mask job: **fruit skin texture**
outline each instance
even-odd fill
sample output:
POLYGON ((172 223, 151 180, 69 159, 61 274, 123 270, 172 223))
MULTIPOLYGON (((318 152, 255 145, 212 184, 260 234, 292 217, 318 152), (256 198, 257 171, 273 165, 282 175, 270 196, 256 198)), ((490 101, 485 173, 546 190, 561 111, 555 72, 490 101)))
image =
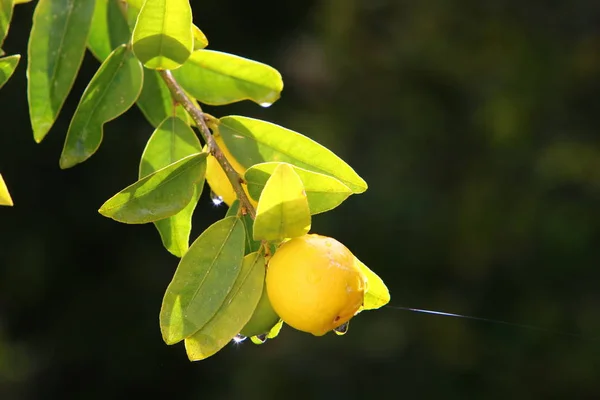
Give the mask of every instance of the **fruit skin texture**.
POLYGON ((294 238, 282 244, 269 261, 266 279, 267 291, 271 304, 278 315, 289 325, 299 330, 311 333, 316 336, 321 336, 351 319, 363 304, 366 281, 364 276, 355 263, 355 257, 346 247, 335 239, 314 234, 310 234, 294 238))
MULTIPOLYGON (((206 176, 206 180, 214 193, 222 198, 225 203, 229 206, 237 199, 237 197, 229 180, 226 174, 215 157, 209 154, 207 158, 206 176)), ((246 170, 233 156, 229 151, 220 135, 214 135, 214 139, 224 155, 237 173, 241 176, 243 176, 246 170)), ((252 205, 256 208, 257 204, 249 195, 245 184, 241 184, 252 205)))

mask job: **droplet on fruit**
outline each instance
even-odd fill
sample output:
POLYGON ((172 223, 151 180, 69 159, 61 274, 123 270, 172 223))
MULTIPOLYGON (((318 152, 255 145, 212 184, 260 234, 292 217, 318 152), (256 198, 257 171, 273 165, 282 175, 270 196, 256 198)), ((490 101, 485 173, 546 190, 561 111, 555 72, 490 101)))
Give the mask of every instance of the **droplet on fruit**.
POLYGON ((338 335, 343 335, 346 333, 347 333, 349 325, 349 321, 333 329, 334 332, 338 335))

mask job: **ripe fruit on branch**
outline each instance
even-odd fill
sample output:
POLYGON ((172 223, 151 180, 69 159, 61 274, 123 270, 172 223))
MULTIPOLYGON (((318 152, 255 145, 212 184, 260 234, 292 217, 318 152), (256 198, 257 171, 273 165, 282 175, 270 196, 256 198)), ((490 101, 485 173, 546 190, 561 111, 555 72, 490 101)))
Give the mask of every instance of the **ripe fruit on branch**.
POLYGON ((269 261, 266 277, 267 293, 274 310, 287 324, 299 330, 311 333, 317 337, 348 322, 357 312, 363 304, 366 287, 366 278, 356 264, 354 255, 342 244, 333 238, 312 234, 302 236, 294 238, 282 244, 269 261))

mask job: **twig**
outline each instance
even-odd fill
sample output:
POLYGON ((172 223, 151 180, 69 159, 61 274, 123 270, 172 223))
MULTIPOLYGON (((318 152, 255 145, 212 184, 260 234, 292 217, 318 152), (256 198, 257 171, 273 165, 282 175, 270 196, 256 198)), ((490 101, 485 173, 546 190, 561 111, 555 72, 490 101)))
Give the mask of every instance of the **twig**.
POLYGON ((190 115, 195 122, 208 147, 209 151, 219 163, 229 180, 240 202, 241 208, 245 209, 253 220, 256 216, 256 211, 247 196, 242 186, 242 178, 234 169, 221 150, 214 139, 212 134, 205 121, 205 115, 202 110, 192 102, 170 72, 169 70, 158 71, 167 85, 173 97, 190 115))

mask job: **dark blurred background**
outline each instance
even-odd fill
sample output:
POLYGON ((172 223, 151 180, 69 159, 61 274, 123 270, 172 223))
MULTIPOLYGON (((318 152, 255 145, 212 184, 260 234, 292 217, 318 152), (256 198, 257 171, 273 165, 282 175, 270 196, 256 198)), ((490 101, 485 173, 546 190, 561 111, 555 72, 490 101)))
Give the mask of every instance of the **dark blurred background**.
MULTIPOLYGON (((163 249, 153 225, 127 226, 100 216, 96 211, 105 200, 136 179, 138 159, 152 130, 136 107, 105 127, 105 143, 89 161, 65 172, 58 169, 58 161, 68 124, 83 90, 99 64, 89 55, 55 127, 40 145, 34 143, 27 113, 25 59, 0 94, 0 169, 11 190, 16 207, 0 209, 0 399, 116 399, 153 394, 174 399, 286 398, 291 399, 382 398, 599 398, 600 387, 600 2, 588 0, 556 1, 335 0, 265 1, 193 0, 195 22, 208 35, 211 47, 268 63, 281 71, 286 85, 281 100, 265 110, 249 102, 207 110, 217 116, 240 114, 269 120, 305 134, 332 149, 358 171, 371 186, 365 194, 349 198, 339 209, 313 218, 313 231, 338 238, 385 280, 392 294, 391 304, 464 314, 548 328, 543 331, 388 309, 359 314, 346 335, 317 338, 286 327, 277 339, 262 346, 232 345, 206 361, 189 363, 182 345, 165 346, 157 326, 160 302, 178 261, 163 249)), ((5 47, 8 54, 25 53, 34 4, 19 5, 5 47)), ((213 207, 206 190, 194 218, 194 237, 227 210, 213 207)))

